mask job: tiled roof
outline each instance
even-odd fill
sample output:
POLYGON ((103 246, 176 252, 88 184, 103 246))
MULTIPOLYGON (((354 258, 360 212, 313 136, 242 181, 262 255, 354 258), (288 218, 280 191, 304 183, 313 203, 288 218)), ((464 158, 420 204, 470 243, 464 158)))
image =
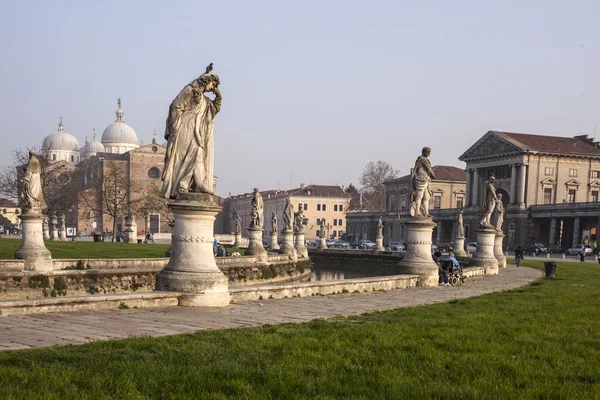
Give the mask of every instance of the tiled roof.
MULTIPOLYGON (((264 198, 296 196, 309 196, 308 192, 310 191, 310 197, 338 197, 349 198, 349 194, 345 193, 342 187, 334 185, 307 185, 303 187, 286 190, 271 190, 259 191, 264 198)), ((242 194, 229 196, 231 199, 235 199, 248 197, 252 195, 252 193, 246 193, 242 194)))
POLYGON ((521 133, 497 131, 489 131, 505 139, 526 151, 535 151, 549 153, 554 153, 580 155, 587 155, 600 156, 600 149, 594 141, 586 135, 571 137, 563 137, 521 133))
MULTIPOLYGON (((447 181, 462 182, 466 182, 466 172, 462 169, 457 167, 451 166, 436 165, 433 168, 436 177, 435 181, 447 181)), ((387 183, 393 183, 410 182, 411 175, 406 175, 401 177, 391 180, 384 182, 387 183)))

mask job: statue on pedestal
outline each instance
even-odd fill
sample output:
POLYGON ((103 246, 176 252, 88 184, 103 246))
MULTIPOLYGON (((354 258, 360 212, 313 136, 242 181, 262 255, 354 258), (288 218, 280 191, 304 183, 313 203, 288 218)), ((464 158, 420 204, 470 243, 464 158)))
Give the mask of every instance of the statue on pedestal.
POLYGON ((411 198, 410 215, 413 217, 432 217, 429 213, 429 200, 432 194, 431 187, 431 180, 436 178, 434 172, 428 157, 431 152, 431 148, 425 146, 422 150, 422 155, 417 158, 415 165, 412 171, 411 178, 412 187, 411 192, 411 198))
POLYGON ((458 215, 457 228, 457 237, 464 237, 464 230, 463 215, 463 211, 461 208, 458 215))
POLYGON ((29 150, 29 161, 24 170, 23 176, 19 182, 19 194, 20 202, 24 208, 31 209, 38 209, 40 210, 46 208, 46 204, 44 199, 41 182, 41 165, 34 150, 29 150))
POLYGON ((294 213, 294 230, 297 234, 304 231, 303 225, 304 227, 304 218, 302 206, 300 204, 298 211, 298 212, 294 213))
POLYGON ((214 119, 221 107, 222 98, 218 86, 220 82, 218 75, 208 71, 183 88, 176 98, 171 103, 166 123, 165 138, 167 142, 164 167, 162 176, 163 184, 161 195, 166 198, 176 199, 179 192, 189 192, 214 194, 214 119), (214 101, 206 96, 207 91, 215 94, 214 101))
POLYGON ((238 215, 240 214, 236 214, 235 219, 235 233, 237 234, 241 234, 242 232, 242 221, 240 216, 238 215))
POLYGON ((62 230, 66 229, 66 225, 65 223, 66 217, 64 213, 60 213, 58 216, 59 220, 59 229, 62 230))
POLYGON ((272 216, 271 220, 272 224, 272 229, 271 234, 273 235, 277 235, 278 231, 278 223, 277 216, 275 212, 276 211, 272 211, 272 216))
POLYGON ((496 206, 497 198, 496 194, 495 181, 495 177, 491 176, 488 184, 486 188, 486 195, 483 206, 483 210, 482 217, 480 223, 480 228, 485 229, 496 229, 491 223, 491 216, 496 206))
POLYGON ((326 223, 325 225, 326 219, 324 218, 322 218, 320 222, 319 234, 319 238, 326 238, 326 223))
POLYGON ((291 199, 288 197, 286 200, 286 204, 285 204, 283 213, 284 221, 284 230, 288 230, 288 231, 292 230, 293 218, 293 207, 291 203, 291 199))
POLYGON ((500 232, 502 232, 502 228, 504 217, 504 207, 502 201, 502 194, 497 194, 497 200, 494 212, 493 219, 494 223, 493 224, 496 230, 500 232))
POLYGON ((259 192, 257 187, 254 190, 253 197, 251 203, 252 210, 251 213, 251 219, 250 228, 262 228, 263 210, 264 206, 263 205, 263 201, 262 196, 259 192))
POLYGON ((377 236, 382 237, 383 235, 383 226, 384 226, 382 217, 381 216, 378 218, 377 225, 377 236))

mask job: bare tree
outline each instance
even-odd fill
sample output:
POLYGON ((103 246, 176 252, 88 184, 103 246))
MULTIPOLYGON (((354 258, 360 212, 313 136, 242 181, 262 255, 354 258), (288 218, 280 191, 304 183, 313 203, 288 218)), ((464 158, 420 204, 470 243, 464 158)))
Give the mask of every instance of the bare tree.
POLYGON ((138 213, 145 216, 152 214, 159 214, 161 218, 169 223, 174 223, 174 216, 167 206, 169 200, 166 199, 161 196, 161 188, 154 182, 152 182, 146 186, 142 193, 142 199, 138 208, 138 213))
POLYGON ((91 186, 80 193, 80 207, 87 215, 91 210, 95 215, 102 214, 112 217, 113 223, 113 233, 112 242, 116 241, 117 218, 125 216, 129 214, 135 214, 142 203, 144 196, 137 197, 130 194, 140 192, 140 184, 134 181, 129 181, 125 163, 112 160, 105 160, 102 165, 101 173, 95 175, 94 180, 91 186))
POLYGON ((391 164, 383 161, 379 161, 375 162, 369 162, 365 167, 359 181, 362 186, 362 192, 368 195, 372 203, 373 211, 381 211, 385 210, 386 200, 386 190, 384 184, 385 181, 398 177, 400 171, 393 168, 391 164))

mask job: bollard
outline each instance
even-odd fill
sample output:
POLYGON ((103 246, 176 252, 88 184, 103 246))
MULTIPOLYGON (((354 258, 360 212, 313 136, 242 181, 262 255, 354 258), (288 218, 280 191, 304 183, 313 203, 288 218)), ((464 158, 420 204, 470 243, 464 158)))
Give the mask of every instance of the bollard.
POLYGON ((565 259, 565 255, 564 252, 562 255, 562 259, 565 259))
POLYGON ((549 259, 550 257, 550 253, 546 253, 546 258, 549 259))
POLYGON ((544 263, 545 269, 545 277, 548 278, 554 278, 555 276, 557 263, 555 262, 546 262, 544 263))

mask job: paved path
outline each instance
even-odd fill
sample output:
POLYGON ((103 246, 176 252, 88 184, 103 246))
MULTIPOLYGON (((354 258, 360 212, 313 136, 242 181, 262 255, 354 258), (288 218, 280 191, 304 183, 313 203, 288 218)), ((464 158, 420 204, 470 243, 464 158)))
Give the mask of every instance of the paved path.
POLYGON ((136 336, 159 336, 207 330, 257 326, 289 322, 306 322, 314 319, 356 315, 367 312, 423 305, 463 298, 520 287, 540 277, 541 271, 523 267, 519 268, 509 265, 500 275, 468 278, 466 286, 432 288, 420 287, 382 292, 356 293, 275 300, 251 301, 233 304, 225 308, 198 308, 178 307, 60 313, 0 317, 0 350, 35 348, 71 344, 80 344, 92 341, 125 338, 136 336))

